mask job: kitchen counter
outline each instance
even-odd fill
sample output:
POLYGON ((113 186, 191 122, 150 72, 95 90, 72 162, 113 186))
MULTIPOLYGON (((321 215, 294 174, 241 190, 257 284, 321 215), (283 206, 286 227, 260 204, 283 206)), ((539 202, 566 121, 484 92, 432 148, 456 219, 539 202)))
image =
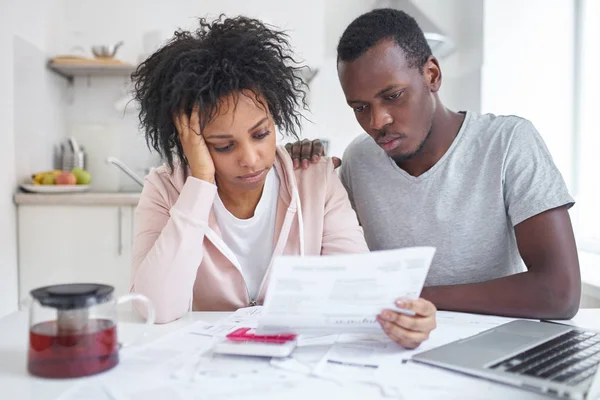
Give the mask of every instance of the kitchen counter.
POLYGON ((14 197, 15 204, 20 205, 60 205, 89 206, 137 206, 140 196, 140 192, 94 192, 49 194, 17 192, 14 197))

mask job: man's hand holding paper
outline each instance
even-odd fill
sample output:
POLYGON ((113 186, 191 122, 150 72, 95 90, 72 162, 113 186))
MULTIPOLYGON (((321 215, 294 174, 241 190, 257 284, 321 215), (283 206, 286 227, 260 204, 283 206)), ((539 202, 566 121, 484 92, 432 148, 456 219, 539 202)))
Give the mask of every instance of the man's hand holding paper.
POLYGON ((385 310, 377 316, 377 320, 386 334, 395 342, 406 348, 411 349, 418 347, 421 343, 429 338, 429 334, 436 326, 436 307, 430 302, 422 298, 415 300, 399 300, 395 303, 397 307, 413 311, 416 315, 408 315, 392 310, 385 310))

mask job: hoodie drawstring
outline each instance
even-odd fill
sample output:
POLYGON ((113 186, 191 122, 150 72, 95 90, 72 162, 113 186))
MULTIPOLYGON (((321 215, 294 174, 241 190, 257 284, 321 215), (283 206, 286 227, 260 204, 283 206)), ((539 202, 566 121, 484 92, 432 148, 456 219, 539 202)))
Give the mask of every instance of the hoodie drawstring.
POLYGON ((300 251, 300 256, 305 256, 304 241, 304 232, 302 212, 301 208, 300 197, 297 188, 297 184, 294 185, 293 193, 295 198, 297 211, 299 231, 300 251))

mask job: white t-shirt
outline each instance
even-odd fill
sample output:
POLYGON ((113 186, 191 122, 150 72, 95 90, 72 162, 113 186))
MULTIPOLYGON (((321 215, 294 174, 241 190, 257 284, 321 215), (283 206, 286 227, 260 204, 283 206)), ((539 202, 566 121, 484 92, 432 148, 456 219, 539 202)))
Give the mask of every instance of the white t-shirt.
POLYGON ((264 276, 271 260, 273 251, 277 200, 279 195, 280 181, 275 169, 271 168, 267 175, 262 194, 253 217, 248 219, 238 219, 227 210, 219 196, 214 200, 213 208, 224 242, 237 258, 242 270, 242 274, 248 288, 251 301, 256 300, 264 276))

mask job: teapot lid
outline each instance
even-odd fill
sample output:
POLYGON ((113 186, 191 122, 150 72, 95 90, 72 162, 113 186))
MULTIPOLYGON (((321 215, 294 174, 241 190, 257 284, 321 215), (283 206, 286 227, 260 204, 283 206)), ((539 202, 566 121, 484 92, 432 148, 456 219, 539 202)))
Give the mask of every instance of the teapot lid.
POLYGON ((111 299, 114 291, 114 287, 102 284, 84 283, 74 283, 72 284, 64 284, 47 286, 35 289, 30 292, 31 296, 45 306, 56 308, 62 310, 68 310, 82 308, 86 308, 94 305, 103 303, 111 299))

